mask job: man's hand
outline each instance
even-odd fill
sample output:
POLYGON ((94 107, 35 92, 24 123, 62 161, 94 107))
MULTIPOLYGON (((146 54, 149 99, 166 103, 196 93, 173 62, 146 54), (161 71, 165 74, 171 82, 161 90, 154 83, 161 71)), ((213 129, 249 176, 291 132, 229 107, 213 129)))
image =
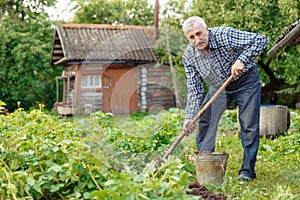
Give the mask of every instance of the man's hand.
POLYGON ((245 64, 238 60, 232 65, 231 72, 231 74, 235 77, 236 77, 244 72, 244 68, 245 64))
POLYGON ((187 137, 190 133, 192 133, 195 127, 195 124, 191 123, 193 121, 190 119, 186 119, 183 124, 183 129, 185 132, 187 137))

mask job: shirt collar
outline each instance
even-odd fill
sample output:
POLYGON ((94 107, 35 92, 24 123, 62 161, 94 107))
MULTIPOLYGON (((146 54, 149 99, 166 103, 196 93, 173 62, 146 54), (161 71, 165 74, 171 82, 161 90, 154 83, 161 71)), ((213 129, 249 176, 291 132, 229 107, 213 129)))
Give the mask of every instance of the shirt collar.
POLYGON ((217 42, 216 44, 215 40, 213 40, 213 37, 211 28, 209 28, 209 48, 212 49, 216 49, 217 47, 217 42))

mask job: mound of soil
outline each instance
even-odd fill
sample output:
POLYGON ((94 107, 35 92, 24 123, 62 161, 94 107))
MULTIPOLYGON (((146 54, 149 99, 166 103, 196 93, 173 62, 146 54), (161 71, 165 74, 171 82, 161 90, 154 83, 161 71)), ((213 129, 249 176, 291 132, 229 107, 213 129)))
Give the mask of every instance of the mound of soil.
POLYGON ((188 185, 190 186, 188 188, 192 191, 188 191, 187 194, 196 196, 200 196, 205 200, 226 200, 227 198, 227 196, 223 194, 215 194, 206 189, 205 186, 200 185, 198 182, 194 182, 188 185))

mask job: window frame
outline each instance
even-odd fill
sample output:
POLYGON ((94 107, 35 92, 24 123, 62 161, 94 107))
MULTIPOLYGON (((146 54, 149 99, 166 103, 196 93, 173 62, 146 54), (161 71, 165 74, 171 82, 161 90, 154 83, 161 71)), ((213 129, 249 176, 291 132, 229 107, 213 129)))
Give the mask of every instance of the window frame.
POLYGON ((82 75, 81 80, 81 87, 82 89, 95 88, 102 88, 102 84, 101 77, 100 75, 82 75), (96 84, 97 80, 95 79, 99 78, 98 81, 99 81, 97 85, 96 84))

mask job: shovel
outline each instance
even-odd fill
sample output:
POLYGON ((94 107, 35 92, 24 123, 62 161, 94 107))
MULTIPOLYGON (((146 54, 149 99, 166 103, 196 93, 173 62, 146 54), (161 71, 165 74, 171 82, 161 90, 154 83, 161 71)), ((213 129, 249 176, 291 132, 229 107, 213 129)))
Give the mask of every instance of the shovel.
MULTIPOLYGON (((234 77, 232 74, 223 84, 211 98, 202 108, 193 119, 190 123, 193 125, 197 122, 200 118, 207 110, 212 104, 232 81, 234 77)), ((155 167, 157 168, 161 166, 163 160, 167 159, 170 154, 171 154, 178 144, 179 144, 186 134, 186 132, 184 129, 181 133, 171 146, 166 152, 162 158, 157 158, 156 160, 155 167)))

